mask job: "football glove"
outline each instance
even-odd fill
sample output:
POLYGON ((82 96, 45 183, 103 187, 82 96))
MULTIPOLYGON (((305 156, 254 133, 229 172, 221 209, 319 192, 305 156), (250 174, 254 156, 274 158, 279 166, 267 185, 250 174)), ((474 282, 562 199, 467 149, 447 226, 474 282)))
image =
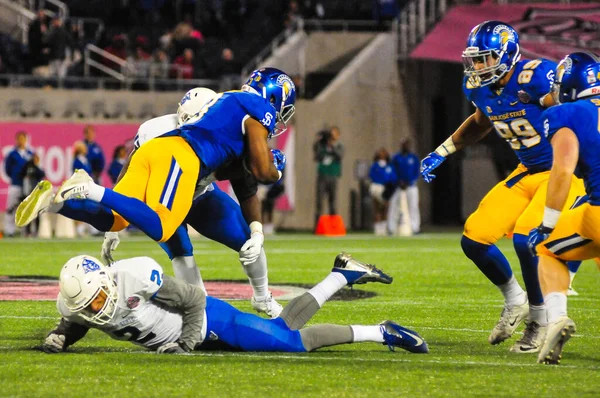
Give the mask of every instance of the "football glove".
POLYGON ((271 149, 271 152, 273 156, 273 162, 277 170, 282 172, 284 170, 286 162, 286 156, 281 150, 275 149, 271 149))
POLYGON ((423 159, 421 163, 421 174, 426 183, 430 183, 436 176, 430 173, 442 164, 446 158, 442 156, 435 152, 432 152, 423 159))
POLYGON ((263 233, 259 232, 252 232, 250 239, 247 240, 240 250, 239 255, 239 259, 243 266, 247 266, 253 263, 257 260, 260 255, 264 242, 264 237, 263 233))
POLYGON ((535 257, 537 254, 536 246, 544 241, 548 239, 549 235, 552 233, 553 229, 540 224, 538 227, 531 230, 528 237, 528 246, 530 251, 535 257))
POLYGON ((106 265, 110 265, 115 262, 112 256, 112 251, 116 250, 120 242, 118 232, 106 232, 104 238, 101 251, 101 257, 106 265))
POLYGON ((157 351, 158 354, 184 354, 190 351, 185 349, 188 347, 178 342, 171 342, 163 345, 158 348, 157 351))
POLYGON ((60 334, 52 333, 47 336, 42 346, 42 350, 46 353, 58 353, 63 351, 65 342, 65 336, 60 334))

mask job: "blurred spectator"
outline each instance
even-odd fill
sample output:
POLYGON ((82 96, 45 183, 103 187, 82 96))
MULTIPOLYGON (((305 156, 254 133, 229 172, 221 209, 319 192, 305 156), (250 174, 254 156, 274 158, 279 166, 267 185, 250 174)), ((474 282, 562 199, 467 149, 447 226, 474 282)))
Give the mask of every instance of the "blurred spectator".
POLYGON ((170 31, 166 31, 159 39, 159 48, 164 51, 168 53, 171 48, 173 40, 173 33, 170 31))
POLYGON ((329 214, 333 215, 337 214, 336 209, 337 183, 341 175, 341 163, 344 152, 343 145, 339 142, 340 132, 339 128, 334 127, 329 130, 322 131, 318 134, 317 139, 313 145, 314 160, 318 163, 317 170, 317 189, 315 226, 322 212, 322 201, 327 195, 329 206, 329 214))
POLYGON ((282 177, 279 181, 269 186, 265 196, 261 203, 262 213, 262 219, 264 224, 263 228, 264 234, 274 234, 275 230, 273 222, 273 213, 276 199, 281 196, 285 192, 285 188, 282 177))
POLYGON ((119 175, 124 165, 127 158, 127 153, 124 145, 120 145, 115 148, 112 161, 107 172, 113 184, 116 184, 119 175))
POLYGON ((167 53, 161 49, 160 49, 155 52, 150 72, 151 76, 156 78, 165 79, 169 77, 170 62, 167 53))
MULTIPOLYGON (((21 177, 23 181, 22 193, 21 200, 25 199, 33 190, 36 186, 45 176, 45 172, 39 167, 40 160, 39 156, 34 153, 29 161, 25 164, 21 173, 21 177)), ((34 221, 25 227, 25 236, 36 237, 39 231, 39 217, 36 217, 34 221)))
POLYGON ((8 188, 6 211, 4 219, 4 236, 12 236, 16 233, 15 218, 14 214, 22 196, 23 182, 22 172, 25 165, 33 156, 33 152, 27 148, 27 136, 25 131, 18 131, 15 136, 15 146, 11 152, 6 156, 4 165, 6 174, 10 180, 10 184, 8 188))
POLYGON ((301 17, 300 13, 300 9, 297 1, 295 0, 291 0, 289 4, 288 11, 287 13, 285 22, 284 22, 286 29, 292 29, 296 24, 301 17))
POLYGON ((390 21, 394 19, 398 16, 400 12, 400 8, 398 2, 400 0, 374 0, 373 5, 373 19, 380 22, 383 21, 390 21))
POLYGON ((72 46, 70 34, 63 25, 63 21, 58 17, 55 17, 52 21, 51 27, 44 38, 44 42, 50 47, 49 58, 49 71, 51 76, 65 77, 67 70, 66 55, 67 57, 67 48, 72 46))
POLYGON ((234 59, 234 55, 233 51, 229 48, 224 48, 221 53, 221 59, 219 65, 219 73, 221 74, 221 78, 220 87, 219 91, 222 92, 234 89, 238 89, 240 86, 240 77, 241 65, 234 59))
POLYGON ((408 138, 401 142, 401 150, 393 157, 392 162, 398 181, 399 190, 396 191, 390 201, 390 206, 388 216, 388 224, 390 231, 396 231, 401 213, 401 196, 405 194, 406 196, 408 210, 412 232, 415 234, 420 232, 420 224, 419 193, 417 183, 419 177, 420 159, 411 149, 411 142, 408 138))
POLYGON ((395 186, 397 178, 393 167, 390 162, 390 156, 388 152, 385 148, 381 148, 375 153, 374 162, 370 169, 369 176, 371 183, 369 187, 369 192, 373 200, 374 208, 374 233, 378 236, 383 236, 387 235, 387 216, 389 200, 395 190, 395 186))
POLYGON ((180 22, 175 28, 173 32, 174 55, 178 56, 185 52, 186 49, 190 49, 196 53, 200 50, 203 39, 202 34, 198 31, 194 29, 192 25, 186 22, 180 22))
POLYGON ((101 185, 101 175, 105 166, 105 158, 102 149, 95 141, 96 134, 93 126, 89 125, 84 127, 83 135, 84 133, 84 143, 86 147, 87 162, 89 170, 88 173, 93 178, 94 182, 101 185))
POLYGON ((28 34, 28 41, 29 55, 32 69, 41 66, 48 64, 48 53, 49 51, 43 39, 48 30, 48 19, 45 13, 45 10, 38 10, 36 19, 29 25, 28 34))
MULTIPOLYGON (((126 35, 122 34, 118 34, 113 36, 111 43, 108 47, 104 48, 104 50, 113 55, 124 60, 127 58, 126 41, 126 35)), ((103 57, 102 59, 105 65, 117 71, 121 72, 121 66, 118 64, 108 59, 103 57)))
POLYGON ((190 79, 194 78, 194 53, 192 49, 188 48, 184 50, 183 55, 176 58, 173 64, 173 68, 171 74, 172 77, 180 79, 190 79))
POLYGON ((145 78, 149 77, 150 73, 150 67, 152 60, 151 55, 146 52, 143 47, 138 45, 136 46, 134 54, 126 58, 130 69, 129 72, 129 76, 136 78, 145 78))

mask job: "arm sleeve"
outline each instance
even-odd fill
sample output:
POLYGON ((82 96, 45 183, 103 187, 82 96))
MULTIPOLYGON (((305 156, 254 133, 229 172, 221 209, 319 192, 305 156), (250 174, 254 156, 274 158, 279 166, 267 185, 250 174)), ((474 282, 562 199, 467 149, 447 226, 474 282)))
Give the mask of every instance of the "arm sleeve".
POLYGON ((152 299, 180 311, 183 319, 182 332, 179 340, 180 344, 185 344, 192 351, 196 344, 201 342, 202 334, 202 326, 205 321, 204 317, 206 304, 206 296, 203 290, 198 287, 177 279, 164 275, 162 285, 156 294, 152 299))
POLYGON ((69 346, 74 344, 81 339, 88 333, 89 327, 83 325, 75 322, 70 321, 63 317, 55 329, 48 333, 48 335, 53 334, 65 335, 65 343, 63 347, 63 352, 69 346))
POLYGON ((240 203, 257 194, 258 184, 254 176, 250 173, 244 173, 243 177, 231 180, 230 182, 232 186, 234 192, 237 198, 240 203))

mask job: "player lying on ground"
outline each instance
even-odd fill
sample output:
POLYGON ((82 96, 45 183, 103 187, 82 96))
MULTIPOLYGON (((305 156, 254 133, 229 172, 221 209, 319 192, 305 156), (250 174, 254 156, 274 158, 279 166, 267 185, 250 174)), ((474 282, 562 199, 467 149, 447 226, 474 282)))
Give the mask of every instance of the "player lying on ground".
MULTIPOLYGON (((503 294, 505 302, 501 316, 488 338, 490 344, 498 344, 511 337, 522 320, 526 319, 526 328, 522 337, 511 348, 511 352, 520 353, 538 352, 544 340, 547 325, 545 308, 537 271, 538 259, 528 250, 527 239, 529 231, 536 226, 542 213, 552 161, 552 147, 543 134, 541 114, 545 108, 554 104, 549 93, 556 63, 543 59, 521 61, 518 34, 512 27, 499 21, 486 21, 471 30, 463 56, 465 66, 463 87, 467 97, 476 107, 475 112, 441 145, 423 160, 421 172, 425 181, 430 183, 435 176, 431 173, 451 154, 480 140, 493 129, 510 144, 520 161, 518 168, 488 193, 465 223, 461 245, 465 254, 503 294), (514 247, 519 259, 527 293, 519 286, 508 261, 495 244, 500 238, 513 232, 514 247)), ((584 195, 583 184, 573 176, 569 203, 573 203, 577 195, 584 195)))
POLYGON ((336 257, 332 271, 326 278, 307 292, 289 302, 277 319, 267 319, 240 311, 224 301, 208 296, 198 287, 164 275, 159 264, 147 256, 118 261, 108 268, 90 256, 77 256, 67 261, 60 273, 60 292, 57 299, 57 306, 62 318, 56 329, 50 332, 42 346, 44 351, 50 353, 61 352, 82 338, 91 327, 101 330, 116 339, 127 340, 161 353, 183 353, 202 348, 205 342, 218 340, 232 348, 247 351, 305 352, 328 346, 366 341, 387 344, 392 351, 396 346, 415 353, 428 353, 427 344, 416 332, 406 329, 391 321, 386 321, 378 325, 364 326, 319 325, 304 327, 308 321, 335 292, 348 285, 371 282, 392 283, 392 278, 372 265, 357 261, 347 254, 342 253, 336 257))
MULTIPOLYGON (((159 243, 172 261, 175 276, 189 283, 204 287, 200 272, 193 255, 193 247, 187 231, 187 224, 204 236, 223 244, 239 253, 239 259, 253 289, 251 304, 257 311, 262 312, 273 318, 277 317, 283 307, 273 299, 268 287, 268 277, 267 258, 263 248, 264 238, 262 228, 261 205, 257 195, 257 182, 253 175, 244 169, 242 163, 237 163, 239 176, 230 179, 231 185, 240 205, 213 183, 217 178, 222 179, 222 173, 218 170, 203 178, 197 183, 191 208, 183 223, 166 242, 159 243)), ((214 91, 204 88, 195 88, 186 93, 180 102, 176 114, 169 114, 146 121, 140 127, 134 141, 135 147, 124 166, 117 182, 126 175, 129 162, 131 158, 139 148, 162 134, 198 120, 204 106, 218 95, 214 91)), ((102 249, 102 258, 107 265, 113 262, 112 253, 119 243, 118 232, 106 232, 102 249)), ((282 172, 285 165, 285 155, 280 151, 271 149, 277 162, 275 167, 282 172)), ((229 165, 229 175, 234 165, 229 165)))
POLYGON ((566 261, 593 259, 600 255, 600 58, 590 53, 573 53, 564 58, 557 67, 552 93, 559 105, 543 112, 545 132, 553 147, 554 159, 549 181, 542 224, 528 235, 530 248, 540 256, 539 273, 545 301, 548 308, 548 333, 544 344, 538 355, 538 363, 559 364, 563 346, 575 332, 575 324, 567 315, 567 291, 569 284, 569 274, 566 261), (562 211, 567 200, 570 180, 576 169, 583 178, 587 193, 586 201, 566 211, 562 211))

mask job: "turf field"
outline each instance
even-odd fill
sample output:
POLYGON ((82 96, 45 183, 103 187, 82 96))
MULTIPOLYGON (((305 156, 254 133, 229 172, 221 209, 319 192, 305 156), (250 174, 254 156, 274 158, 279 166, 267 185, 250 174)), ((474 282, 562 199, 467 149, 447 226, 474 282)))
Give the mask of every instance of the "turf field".
MULTIPOLYGON (((600 275, 593 263, 583 264, 574 286, 581 296, 570 299, 570 313, 578 325, 578 335, 567 344, 561 366, 553 367, 535 364, 536 355, 512 354, 508 351, 515 338, 498 346, 488 345, 487 337, 502 309, 501 295, 463 255, 459 245, 460 234, 423 234, 413 238, 375 238, 370 235, 353 235, 337 239, 287 233, 266 239, 271 283, 316 283, 329 272, 335 254, 344 249, 358 258, 373 262, 395 277, 393 285, 367 285, 359 288, 378 293, 374 298, 348 302, 332 301, 319 312, 311 323, 374 324, 386 319, 392 319, 419 332, 429 343, 430 355, 414 355, 404 351, 390 352, 385 346, 367 343, 321 350, 311 354, 278 354, 211 352, 182 356, 155 355, 129 343, 116 341, 94 330, 66 353, 50 355, 34 350, 57 321, 54 302, 0 301, 0 396, 46 397, 113 396, 127 397, 184 396, 288 397, 307 396, 598 396, 600 387, 600 275)), ((71 256, 84 253, 99 255, 102 238, 70 241, 0 240, 0 275, 41 275, 57 277, 61 266, 71 256)), ((205 279, 240 279, 244 277, 235 253, 207 240, 196 240, 196 258, 205 279)), ((157 259, 168 274, 172 273, 169 261, 156 244, 140 236, 122 241, 115 258, 149 255, 157 259)), ((513 265, 518 263, 509 240, 499 243, 513 265)), ((249 302, 237 301, 235 306, 250 311, 249 302)))

